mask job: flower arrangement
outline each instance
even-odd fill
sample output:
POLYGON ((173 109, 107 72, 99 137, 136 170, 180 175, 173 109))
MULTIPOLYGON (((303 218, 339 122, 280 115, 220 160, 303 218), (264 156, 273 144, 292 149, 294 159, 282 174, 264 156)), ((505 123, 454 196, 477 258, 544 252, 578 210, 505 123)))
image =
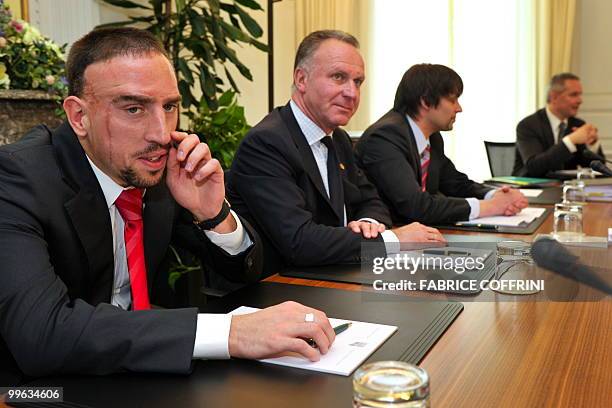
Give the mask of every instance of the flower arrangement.
POLYGON ((57 95, 60 100, 67 92, 67 85, 64 70, 65 63, 64 58, 65 45, 59 46, 48 38, 44 36, 34 27, 24 21, 13 19, 8 5, 4 4, 4 0, 0 0, 0 89, 18 89, 41 90, 57 95))

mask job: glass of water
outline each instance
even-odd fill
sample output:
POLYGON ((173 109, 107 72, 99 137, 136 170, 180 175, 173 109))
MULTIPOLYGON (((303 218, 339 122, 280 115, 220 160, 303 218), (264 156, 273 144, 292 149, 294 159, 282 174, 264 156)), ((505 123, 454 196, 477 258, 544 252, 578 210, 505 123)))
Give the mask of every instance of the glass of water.
POLYGON ((541 273, 531 256, 531 243, 520 241, 502 241, 497 244, 497 262, 495 272, 495 280, 488 285, 490 289, 500 293, 516 295, 525 295, 537 293, 542 290, 542 285, 537 282, 543 278, 541 273))
POLYGON ((554 214, 553 235, 554 238, 562 242, 570 242, 579 240, 583 235, 583 207, 579 204, 563 202, 561 203, 555 204, 554 214))
POLYGON ((367 364, 359 368, 353 376, 353 408, 377 408, 381 407, 396 408, 429 408, 429 377, 425 370, 414 365, 399 361, 381 361, 367 364))
POLYGON ((585 185, 584 181, 580 180, 569 180, 564 182, 563 187, 563 202, 567 203, 586 205, 586 198, 585 185))
POLYGON ((577 180, 585 180, 594 179, 596 178, 594 170, 588 167, 580 168, 577 172, 577 180))

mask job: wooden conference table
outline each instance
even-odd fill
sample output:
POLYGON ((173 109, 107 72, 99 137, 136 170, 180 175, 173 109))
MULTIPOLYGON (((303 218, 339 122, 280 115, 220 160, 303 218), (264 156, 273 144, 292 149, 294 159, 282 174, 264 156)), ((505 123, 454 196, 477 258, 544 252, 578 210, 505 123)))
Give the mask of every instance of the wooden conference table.
MULTIPOLYGON (((604 300, 595 301, 561 302, 521 300, 492 302, 464 301, 464 310, 419 364, 430 374, 431 407, 612 407, 612 302, 609 297, 604 300)), ((584 230, 587 235, 607 236, 607 229, 612 227, 612 203, 589 203, 584 209, 584 230)), ((274 275, 268 281, 360 291, 364 288, 360 285, 289 278, 274 275)), ((536 233, 549 233, 552 229, 552 214, 540 227, 536 233)), ((498 234, 505 237, 531 241, 536 235, 498 234)), ((464 231, 442 231, 449 234, 471 234, 464 231)))

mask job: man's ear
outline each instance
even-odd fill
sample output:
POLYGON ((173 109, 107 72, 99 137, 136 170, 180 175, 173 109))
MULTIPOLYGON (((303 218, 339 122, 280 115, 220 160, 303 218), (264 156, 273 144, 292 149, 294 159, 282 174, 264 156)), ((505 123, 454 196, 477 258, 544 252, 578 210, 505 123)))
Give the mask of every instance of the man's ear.
POLYGON ((295 89, 302 93, 305 91, 308 73, 303 69, 305 68, 298 67, 294 72, 294 73, 293 77, 295 89))
POLYGON ((67 119, 71 127, 78 136, 82 138, 86 137, 89 132, 90 126, 90 121, 87 110, 87 104, 81 99, 72 95, 66 98, 63 103, 63 107, 66 113, 67 119))
POLYGON ((428 111, 431 108, 424 99, 425 98, 421 98, 420 101, 420 106, 424 111, 428 111))

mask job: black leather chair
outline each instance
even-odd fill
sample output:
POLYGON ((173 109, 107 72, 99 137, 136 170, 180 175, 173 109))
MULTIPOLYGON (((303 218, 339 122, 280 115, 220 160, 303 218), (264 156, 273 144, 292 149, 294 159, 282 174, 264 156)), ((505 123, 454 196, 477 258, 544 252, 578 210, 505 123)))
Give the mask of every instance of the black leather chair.
POLYGON ((516 143, 512 142, 496 142, 484 141, 485 145, 490 169, 492 177, 503 176, 511 176, 514 165, 516 148, 516 143))

